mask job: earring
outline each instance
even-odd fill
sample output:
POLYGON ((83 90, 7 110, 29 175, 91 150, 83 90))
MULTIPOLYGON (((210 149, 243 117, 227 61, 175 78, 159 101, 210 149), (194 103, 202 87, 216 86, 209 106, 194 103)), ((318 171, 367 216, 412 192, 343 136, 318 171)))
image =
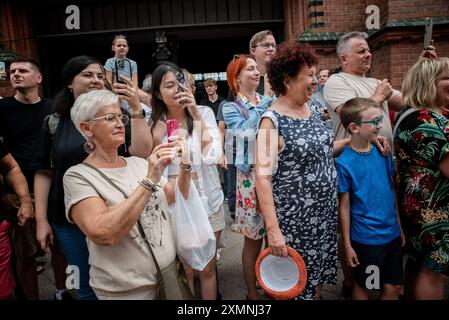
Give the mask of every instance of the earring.
POLYGON ((95 147, 95 145, 92 141, 86 140, 86 142, 84 144, 84 149, 86 153, 90 153, 94 151, 95 147))

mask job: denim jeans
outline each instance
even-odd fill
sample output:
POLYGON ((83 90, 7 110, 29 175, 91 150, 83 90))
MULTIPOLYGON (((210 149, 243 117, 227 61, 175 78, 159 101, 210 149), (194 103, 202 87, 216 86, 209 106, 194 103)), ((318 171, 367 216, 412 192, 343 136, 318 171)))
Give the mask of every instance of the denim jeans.
POLYGON ((79 270, 79 289, 77 289, 77 293, 80 300, 96 300, 97 298, 93 290, 89 284, 89 273, 90 267, 88 262, 89 254, 85 236, 76 225, 66 224, 60 225, 52 224, 52 227, 61 249, 69 265, 77 266, 79 270))

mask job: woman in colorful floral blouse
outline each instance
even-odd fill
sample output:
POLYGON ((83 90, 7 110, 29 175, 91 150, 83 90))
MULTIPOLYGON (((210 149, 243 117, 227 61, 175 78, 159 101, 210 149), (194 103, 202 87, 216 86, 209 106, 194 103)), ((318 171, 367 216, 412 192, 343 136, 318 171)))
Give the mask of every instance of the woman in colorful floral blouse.
POLYGON ((415 299, 443 299, 444 281, 449 274, 449 121, 447 114, 449 103, 449 58, 438 58, 436 59, 423 59, 414 64, 408 72, 402 86, 404 101, 406 105, 398 116, 398 122, 395 134, 395 154, 398 166, 398 201, 402 224, 407 241, 407 252, 409 256, 405 271, 406 277, 405 288, 407 297, 415 299))

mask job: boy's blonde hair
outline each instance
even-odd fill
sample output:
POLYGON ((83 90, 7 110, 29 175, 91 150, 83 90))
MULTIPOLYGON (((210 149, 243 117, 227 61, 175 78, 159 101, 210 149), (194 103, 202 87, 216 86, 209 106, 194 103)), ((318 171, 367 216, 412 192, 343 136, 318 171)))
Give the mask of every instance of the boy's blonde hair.
POLYGON ((438 111, 439 107, 442 107, 436 105, 438 98, 436 84, 437 81, 447 77, 449 77, 449 58, 437 58, 435 59, 422 59, 415 63, 408 71, 402 85, 402 91, 404 103, 414 108, 434 110, 438 111))
POLYGON ((204 80, 203 84, 206 85, 212 85, 212 86, 217 84, 217 81, 212 78, 206 78, 208 79, 204 80))
POLYGON ((340 112, 340 116, 341 122, 345 129, 349 131, 348 128, 351 123, 358 123, 362 120, 361 113, 373 107, 376 108, 380 108, 379 104, 375 101, 369 98, 360 98, 356 97, 358 98, 353 98, 345 102, 342 106, 340 112))

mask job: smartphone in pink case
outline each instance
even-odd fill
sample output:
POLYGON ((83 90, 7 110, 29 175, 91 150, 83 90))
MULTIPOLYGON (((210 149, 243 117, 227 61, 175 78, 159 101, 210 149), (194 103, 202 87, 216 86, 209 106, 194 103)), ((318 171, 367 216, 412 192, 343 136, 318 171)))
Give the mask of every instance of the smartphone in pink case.
POLYGON ((173 135, 177 135, 178 133, 179 128, 179 124, 177 120, 175 119, 169 119, 166 121, 167 131, 167 137, 169 137, 173 135))

